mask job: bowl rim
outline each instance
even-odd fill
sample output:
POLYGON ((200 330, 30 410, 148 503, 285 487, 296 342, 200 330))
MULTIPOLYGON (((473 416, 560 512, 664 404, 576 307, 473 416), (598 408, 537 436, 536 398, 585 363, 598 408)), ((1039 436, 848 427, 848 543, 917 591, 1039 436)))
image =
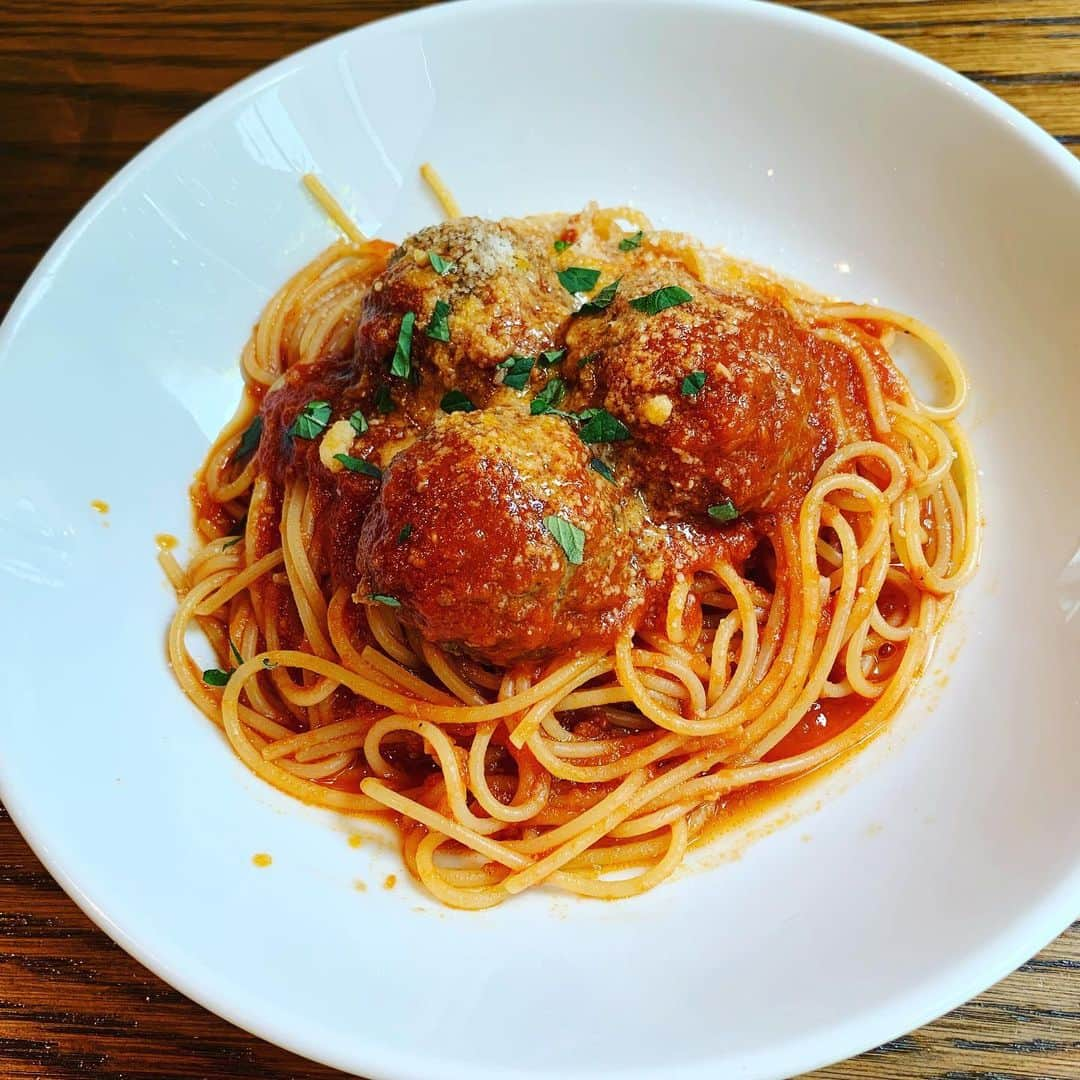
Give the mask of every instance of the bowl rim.
MULTIPOLYGON (((1080 160, 1023 113, 966 77, 920 53, 862 29, 813 12, 760 0, 453 0, 384 17, 324 38, 244 77, 174 123, 139 152, 100 188, 56 238, 18 293, 0 327, 0 372, 14 335, 54 273, 88 227, 145 167, 169 152, 180 139, 212 123, 218 115, 306 66, 312 57, 353 36, 375 37, 408 24, 424 30, 462 17, 480 20, 512 8, 578 9, 582 6, 736 12, 796 29, 808 38, 825 37, 877 56, 917 77, 957 92, 1023 140, 1026 150, 1064 178, 1080 194, 1080 160)), ((1080 913, 1080 852, 1071 871, 1002 933, 952 965, 950 970, 911 988, 873 1011, 776 1048, 753 1053, 726 1067, 744 1078, 780 1077, 818 1068, 858 1055, 938 1018, 1004 978, 1070 926, 1080 913)), ((240 1003, 225 997, 214 981, 158 952, 148 934, 129 933, 108 915, 109 898, 92 896, 53 856, 49 837, 35 827, 33 807, 12 797, 0 758, 0 800, 37 858, 88 918, 137 961, 196 1003, 252 1035, 312 1060, 347 1071, 359 1069, 367 1076, 452 1080, 535 1079, 543 1073, 518 1067, 494 1070, 446 1060, 418 1049, 361 1046, 350 1051, 323 1045, 314 1033, 271 1026, 253 997, 240 1003)), ((674 1080, 703 1080, 725 1063, 715 1058, 665 1069, 674 1080)), ((620 1069, 625 1080, 657 1080, 656 1068, 620 1069)), ((585 1080, 598 1070, 582 1069, 562 1075, 568 1080, 585 1080)))

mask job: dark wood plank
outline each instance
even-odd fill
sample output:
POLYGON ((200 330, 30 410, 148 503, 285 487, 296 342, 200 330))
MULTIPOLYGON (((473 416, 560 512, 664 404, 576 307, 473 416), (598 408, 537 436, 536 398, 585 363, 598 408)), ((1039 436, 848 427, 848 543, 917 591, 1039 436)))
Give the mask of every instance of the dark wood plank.
MULTIPOLYGON (((33 266, 74 213, 113 173, 161 131, 218 91, 281 56, 353 25, 418 5, 408 0, 321 0, 297 5, 263 0, 156 2, 150 0, 0 0, 0 314, 4 313, 33 266)), ((37 862, 0 806, 0 1078, 52 1080, 257 1077, 267 1080, 323 1080, 341 1074, 307 1062, 251 1037, 201 1009, 151 975, 91 925, 37 862)), ((1016 105, 1080 155, 1080 4, 1075 0, 796 0, 795 5, 863 26, 962 70, 1016 105)), ((1080 929, 1080 924, 996 987, 939 1021, 856 1059, 813 1074, 817 1080, 1015 1080, 1022 1077, 1075 1080, 1080 1073, 1080 929)))

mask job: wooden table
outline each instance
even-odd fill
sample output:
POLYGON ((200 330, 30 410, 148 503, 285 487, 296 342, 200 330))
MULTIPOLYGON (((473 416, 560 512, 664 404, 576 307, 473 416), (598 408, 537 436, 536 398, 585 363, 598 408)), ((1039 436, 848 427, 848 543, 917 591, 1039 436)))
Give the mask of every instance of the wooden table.
MULTIPOLYGON (((286 53, 358 23, 415 6, 408 0, 318 0, 290 4, 253 0, 172 3, 51 0, 0 0, 0 316, 59 230, 109 177, 163 129, 220 90, 286 53)), ((341 1075, 258 1041, 191 1003, 129 958, 84 917, 37 862, 0 806, 0 1079, 11 1078, 259 1077, 268 1080, 313 1080, 341 1075)), ((1011 102, 1080 155, 1080 0, 915 0, 887 3, 846 0, 800 0, 794 5, 846 20, 913 47, 970 76, 1011 102)), ((1080 1078, 1080 928, 1080 924, 992 990, 934 1023, 863 1056, 814 1074, 816 1078, 945 1079, 1080 1078)))

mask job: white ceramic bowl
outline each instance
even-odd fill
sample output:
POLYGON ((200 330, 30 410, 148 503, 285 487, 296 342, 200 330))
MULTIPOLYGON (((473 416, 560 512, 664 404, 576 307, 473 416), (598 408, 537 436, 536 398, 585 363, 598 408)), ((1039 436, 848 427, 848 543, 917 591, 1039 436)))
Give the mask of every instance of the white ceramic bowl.
POLYGON ((118 942, 182 991, 245 1028, 312 1057, 375 1077, 484 1078, 526 1076, 779 1077, 852 1054, 918 1025, 981 990, 1038 949, 1080 911, 1078 489, 1080 389, 1080 166, 1047 136, 987 93, 929 61, 841 25, 765 4, 632 2, 439 5, 330 40, 239 84, 158 140, 91 201, 37 269, 0 333, 0 477, 0 794, 38 854, 78 903, 118 942), (926 684, 885 737, 800 802, 822 809, 748 847, 730 839, 651 895, 613 905, 530 894, 482 915, 441 910, 411 886, 391 843, 346 844, 346 822, 295 804, 254 780, 170 680, 162 642, 173 601, 154 560, 154 533, 189 534, 186 482, 239 395, 238 351, 270 291, 335 235, 297 182, 302 171, 318 170, 366 230, 393 239, 439 216, 416 167, 434 160, 468 211, 493 216, 630 200, 653 216, 830 291, 911 311, 942 330, 967 360, 975 390, 967 421, 982 469, 987 514, 983 566, 948 630, 926 684), (254 851, 272 853, 272 867, 253 867, 254 851))

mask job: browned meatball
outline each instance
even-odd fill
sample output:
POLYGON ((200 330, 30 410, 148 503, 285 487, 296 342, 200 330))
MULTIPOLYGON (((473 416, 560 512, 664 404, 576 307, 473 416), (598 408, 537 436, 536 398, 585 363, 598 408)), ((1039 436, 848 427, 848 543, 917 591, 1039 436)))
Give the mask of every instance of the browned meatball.
POLYGON ((808 425, 819 379, 818 369, 806 352, 803 333, 780 304, 762 295, 720 294, 677 267, 669 265, 625 275, 614 303, 602 314, 578 318, 566 336, 574 355, 597 357, 581 370, 580 400, 597 399, 628 426, 634 438, 622 451, 652 505, 670 513, 706 513, 709 506, 730 498, 740 512, 774 508, 792 496, 791 483, 801 484, 812 445, 821 439, 808 425), (668 286, 680 286, 692 299, 653 314, 636 309, 630 302, 668 286))
POLYGON ((531 416, 512 407, 495 408, 440 417, 416 443, 396 457, 384 475, 380 493, 362 531, 357 558, 361 576, 357 599, 365 603, 373 594, 392 597, 400 603, 400 616, 431 641, 499 665, 544 658, 571 646, 588 647, 609 644, 642 601, 632 564, 631 518, 639 502, 622 503, 618 488, 589 467, 589 452, 564 420, 549 416, 531 416), (581 551, 564 550, 551 529, 564 530, 555 519, 580 532, 581 551))
POLYGON ((542 229, 522 223, 491 222, 473 218, 462 218, 427 228, 406 239, 391 257, 388 267, 374 282, 366 298, 357 331, 357 356, 363 369, 376 370, 393 356, 404 315, 415 313, 411 359, 422 370, 434 366, 444 386, 470 391, 484 399, 484 392, 495 388, 494 367, 512 354, 533 356, 558 344, 574 305, 572 296, 560 285, 551 259, 552 245, 542 229), (429 330, 439 300, 450 307, 446 322, 448 342, 430 336, 429 330), (432 254, 444 272, 440 274, 433 265, 432 254))
POLYGON ((260 411, 261 431, 257 449, 259 474, 270 481, 269 501, 264 505, 264 515, 272 525, 272 535, 268 535, 269 550, 280 545, 278 530, 280 501, 289 482, 306 484, 314 513, 313 562, 318 572, 328 570, 332 587, 356 585, 355 553, 362 521, 378 489, 377 471, 414 438, 418 420, 401 410, 385 416, 374 407, 370 394, 362 394, 350 361, 333 361, 294 366, 265 395, 260 411), (339 453, 370 464, 376 473, 347 469, 335 455, 339 453), (298 420, 313 406, 318 421, 298 428, 298 420))

